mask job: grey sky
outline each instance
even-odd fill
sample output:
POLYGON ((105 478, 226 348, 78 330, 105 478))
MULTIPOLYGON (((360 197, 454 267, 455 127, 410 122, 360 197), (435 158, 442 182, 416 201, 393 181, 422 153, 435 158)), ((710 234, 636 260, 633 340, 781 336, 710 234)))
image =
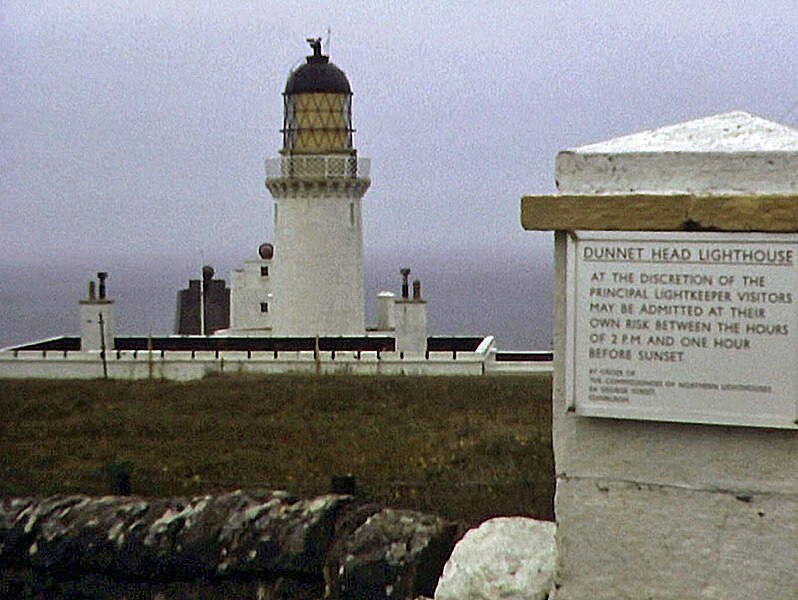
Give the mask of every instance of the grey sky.
MULTIPOLYGON (((354 91, 355 142, 362 156, 372 158, 372 187, 364 201, 366 254, 457 256, 484 251, 490 260, 509 255, 548 257, 549 235, 524 233, 519 226, 519 198, 523 193, 553 191, 553 156, 561 149, 642 129, 738 108, 778 121, 798 100, 794 61, 798 40, 798 2, 723 2, 646 1, 556 2, 81 2, 4 2, 0 12, 0 192, 2 261, 22 263, 122 259, 140 262, 167 257, 190 264, 200 253, 250 259, 259 242, 271 238, 271 206, 264 184, 263 159, 275 156, 280 145, 281 93, 288 73, 308 52, 304 37, 332 32, 331 59, 348 74, 354 91)), ((797 109, 785 121, 798 121, 797 109)))

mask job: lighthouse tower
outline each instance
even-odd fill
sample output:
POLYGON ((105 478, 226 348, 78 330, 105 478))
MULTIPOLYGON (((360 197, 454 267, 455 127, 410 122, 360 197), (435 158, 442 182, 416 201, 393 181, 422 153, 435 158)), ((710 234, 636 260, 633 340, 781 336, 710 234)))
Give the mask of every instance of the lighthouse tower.
POLYGON ((274 199, 274 260, 271 278, 273 336, 359 336, 365 333, 363 255, 361 201, 370 184, 368 159, 358 159, 354 146, 351 107, 352 92, 346 75, 322 54, 321 39, 308 39, 314 53, 289 76, 284 93, 283 145, 278 158, 266 161, 266 185, 274 199))

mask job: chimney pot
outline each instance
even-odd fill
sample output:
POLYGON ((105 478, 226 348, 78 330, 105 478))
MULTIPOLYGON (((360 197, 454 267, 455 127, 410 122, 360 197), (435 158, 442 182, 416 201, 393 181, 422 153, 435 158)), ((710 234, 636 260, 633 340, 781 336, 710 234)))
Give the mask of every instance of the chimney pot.
POLYGON ((108 276, 108 272, 97 272, 97 276, 99 280, 99 299, 103 301, 106 297, 106 286, 105 281, 108 276))
POLYGON ((408 299, 409 295, 409 287, 408 278, 411 271, 409 268, 400 268, 400 273, 403 279, 402 286, 402 299, 408 299))

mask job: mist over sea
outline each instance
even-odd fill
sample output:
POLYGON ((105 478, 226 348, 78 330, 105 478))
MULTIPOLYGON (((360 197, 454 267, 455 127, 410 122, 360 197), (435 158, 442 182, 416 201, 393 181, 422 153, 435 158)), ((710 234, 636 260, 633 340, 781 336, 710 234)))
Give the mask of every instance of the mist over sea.
MULTIPOLYGON (((429 330, 431 335, 495 335, 499 349, 505 350, 550 349, 552 337, 552 269, 550 260, 512 254, 486 257, 448 254, 413 260, 367 255, 365 260, 367 322, 375 323, 376 294, 384 289, 399 294, 401 281, 399 267, 412 268, 411 279, 421 279, 423 296, 429 303, 429 330)), ((77 335, 79 331, 78 301, 86 297, 88 281, 100 270, 109 270, 109 294, 115 301, 115 334, 161 335, 173 333, 177 289, 186 287, 190 278, 199 278, 202 261, 196 261, 196 265, 162 260, 147 262, 130 258, 120 258, 103 264, 73 259, 60 264, 0 264, 0 347, 61 335, 77 335)), ((208 257, 204 261, 215 267, 217 276, 230 282, 230 270, 249 256, 208 257)))

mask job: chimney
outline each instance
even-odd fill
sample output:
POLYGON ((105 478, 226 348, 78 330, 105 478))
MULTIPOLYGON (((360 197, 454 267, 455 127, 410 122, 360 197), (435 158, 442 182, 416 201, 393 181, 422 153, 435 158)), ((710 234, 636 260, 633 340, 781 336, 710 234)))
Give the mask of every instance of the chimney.
POLYGON ((106 300, 106 286, 105 281, 108 276, 108 272, 97 272, 97 276, 99 280, 99 300, 106 300))
MULTIPOLYGON (((80 310, 81 338, 81 352, 113 350, 115 341, 113 330, 113 300, 107 299, 106 286, 107 272, 97 272, 98 281, 88 281, 88 299, 79 301, 80 310)), ((104 364, 104 368, 103 373, 107 375, 104 364)))
POLYGON ((411 271, 409 268, 400 268, 400 273, 403 279, 402 286, 402 292, 401 296, 405 300, 409 298, 409 287, 408 278, 411 271))
POLYGON ((421 284, 420 280, 414 280, 413 283, 413 300, 416 301, 420 301, 421 299, 421 284))

